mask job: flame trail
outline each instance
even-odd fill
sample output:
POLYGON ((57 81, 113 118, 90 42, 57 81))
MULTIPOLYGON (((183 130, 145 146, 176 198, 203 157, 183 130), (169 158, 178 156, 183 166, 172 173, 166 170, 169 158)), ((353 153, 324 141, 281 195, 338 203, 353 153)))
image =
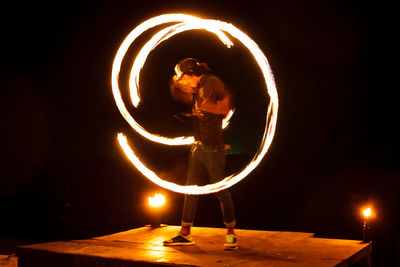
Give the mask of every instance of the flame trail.
MULTIPOLYGON (((112 73, 112 88, 115 100, 120 112, 133 129, 146 138, 152 141, 168 145, 187 145, 194 142, 193 136, 168 138, 147 132, 143 127, 136 122, 126 109, 119 90, 118 79, 122 61, 126 52, 135 39, 145 31, 155 26, 167 23, 175 22, 176 24, 167 27, 155 34, 142 48, 133 63, 129 82, 131 99, 134 106, 136 107, 140 104, 139 83, 140 72, 150 52, 160 43, 177 34, 185 31, 202 29, 214 34, 229 48, 234 45, 224 32, 226 32, 246 46, 258 64, 263 74, 265 80, 267 92, 270 98, 270 102, 266 118, 266 125, 262 141, 259 149, 251 161, 243 170, 236 174, 229 176, 217 183, 201 186, 183 186, 168 182, 160 178, 152 171, 145 166, 135 154, 128 144, 126 138, 122 134, 118 134, 118 139, 121 146, 127 156, 140 172, 153 182, 167 189, 177 192, 188 194, 202 194, 213 193, 229 187, 243 179, 258 165, 267 152, 275 133, 278 108, 278 96, 272 72, 269 66, 267 59, 256 43, 245 34, 231 24, 217 20, 203 19, 188 15, 182 14, 166 14, 155 17, 143 22, 132 31, 125 39, 118 50, 113 64, 112 73)), ((222 123, 225 129, 235 110, 231 110, 222 123)))

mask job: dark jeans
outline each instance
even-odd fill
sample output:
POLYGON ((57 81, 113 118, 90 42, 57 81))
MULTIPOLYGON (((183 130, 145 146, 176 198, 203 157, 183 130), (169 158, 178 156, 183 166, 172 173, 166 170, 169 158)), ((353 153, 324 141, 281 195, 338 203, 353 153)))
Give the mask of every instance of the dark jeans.
MULTIPOLYGON (((208 177, 209 183, 216 183, 225 177, 225 158, 226 160, 225 150, 223 146, 210 147, 195 143, 191 148, 188 167, 187 180, 186 185, 193 185, 198 184, 208 177)), ((234 227, 236 221, 235 219, 233 202, 229 191, 227 189, 214 193, 219 200, 223 216, 224 224, 228 227, 234 227)), ((182 217, 182 226, 192 226, 197 209, 198 195, 185 195, 185 198, 182 217)))

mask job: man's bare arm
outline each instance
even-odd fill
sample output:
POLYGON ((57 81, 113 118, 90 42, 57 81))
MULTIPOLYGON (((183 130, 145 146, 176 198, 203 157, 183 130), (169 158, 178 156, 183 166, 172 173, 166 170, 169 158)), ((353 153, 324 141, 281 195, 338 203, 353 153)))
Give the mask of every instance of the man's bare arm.
POLYGON ((200 110, 211 113, 224 115, 228 114, 231 108, 231 100, 230 96, 227 96, 221 100, 216 101, 212 101, 212 100, 208 98, 204 102, 200 104, 200 110))

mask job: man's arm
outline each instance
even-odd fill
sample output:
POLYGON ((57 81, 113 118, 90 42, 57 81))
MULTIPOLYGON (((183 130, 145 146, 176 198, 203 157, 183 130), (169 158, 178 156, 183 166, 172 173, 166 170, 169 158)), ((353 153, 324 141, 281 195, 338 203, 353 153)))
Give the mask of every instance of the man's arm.
POLYGON ((203 82, 203 92, 204 100, 199 106, 200 110, 211 113, 224 115, 228 114, 232 107, 232 99, 230 94, 221 80, 217 76, 213 75, 209 75, 203 82))
POLYGON ((206 100, 202 103, 201 103, 199 107, 202 111, 211 113, 216 114, 227 115, 231 109, 232 108, 231 97, 227 95, 222 100, 214 101, 209 98, 205 99, 206 100))

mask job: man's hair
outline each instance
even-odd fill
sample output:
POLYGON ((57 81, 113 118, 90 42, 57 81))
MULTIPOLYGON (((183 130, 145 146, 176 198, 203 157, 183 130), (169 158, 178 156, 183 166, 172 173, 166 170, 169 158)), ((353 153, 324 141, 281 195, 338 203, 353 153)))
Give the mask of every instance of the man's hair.
POLYGON ((210 69, 206 63, 198 63, 200 62, 196 59, 192 58, 187 58, 178 62, 177 66, 176 64, 175 71, 179 78, 180 77, 185 74, 193 75, 197 76, 201 76, 201 75, 210 73, 210 69))

